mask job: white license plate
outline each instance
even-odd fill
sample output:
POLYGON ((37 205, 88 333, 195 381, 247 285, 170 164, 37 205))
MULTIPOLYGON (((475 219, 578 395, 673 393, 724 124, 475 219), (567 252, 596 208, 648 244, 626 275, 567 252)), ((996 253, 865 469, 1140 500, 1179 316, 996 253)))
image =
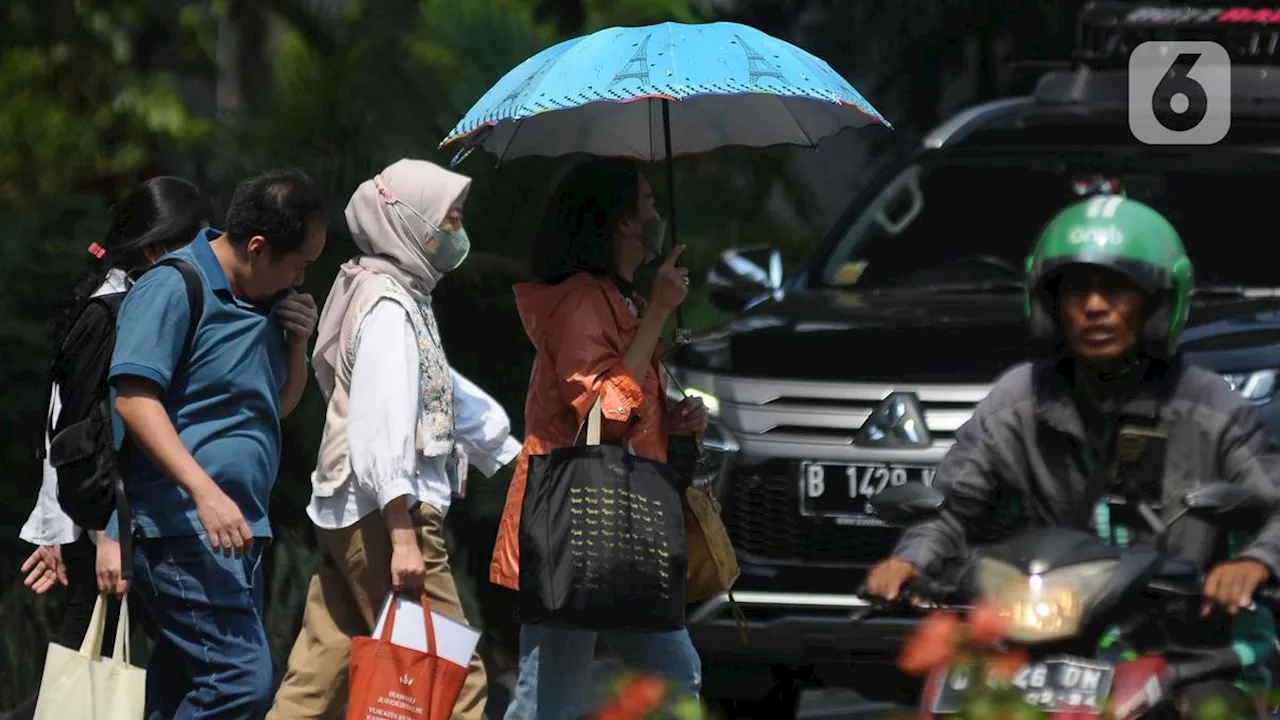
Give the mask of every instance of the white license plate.
POLYGON ((914 482, 932 485, 936 469, 932 466, 886 463, 863 463, 851 464, 812 462, 801 462, 800 467, 799 487, 800 513, 805 516, 828 517, 853 524, 885 526, 884 522, 876 518, 870 500, 887 488, 914 482))
MULTIPOLYGON (((1046 712, 1083 712, 1097 714, 1102 711, 1110 691, 1115 669, 1111 664, 1071 657, 1059 657, 1032 663, 1019 670, 1009 681, 1009 685, 1022 693, 1024 702, 1046 712)), ((934 697, 933 712, 937 714, 954 714, 962 707, 965 696, 976 679, 976 670, 971 666, 957 665, 948 672, 934 697)))

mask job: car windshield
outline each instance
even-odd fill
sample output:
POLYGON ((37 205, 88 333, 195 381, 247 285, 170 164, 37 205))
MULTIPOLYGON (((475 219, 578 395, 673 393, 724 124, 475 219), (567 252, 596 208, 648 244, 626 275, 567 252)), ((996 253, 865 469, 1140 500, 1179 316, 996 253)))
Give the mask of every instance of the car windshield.
POLYGON ((1184 154, 1125 152, 1123 156, 1058 148, 1040 150, 985 148, 937 155, 894 178, 849 229, 826 261, 822 278, 824 286, 873 291, 1018 290, 1027 253, 1048 219, 1083 193, 1115 190, 1151 205, 1165 215, 1179 231, 1195 268, 1197 284, 1208 287, 1280 287, 1274 268, 1262 258, 1273 216, 1271 183, 1280 164, 1269 167, 1255 155, 1247 162, 1233 162, 1238 152, 1184 154))

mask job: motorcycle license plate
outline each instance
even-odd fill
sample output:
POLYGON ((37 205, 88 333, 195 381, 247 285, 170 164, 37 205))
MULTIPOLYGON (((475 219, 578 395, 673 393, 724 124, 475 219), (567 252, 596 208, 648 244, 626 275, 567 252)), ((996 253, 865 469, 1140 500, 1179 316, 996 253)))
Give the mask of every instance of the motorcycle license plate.
MULTIPOLYGON (((1021 692, 1026 703, 1048 712, 1085 712, 1097 714, 1102 711, 1111 688, 1114 672, 1112 664, 1070 657, 1059 657, 1031 663, 1020 670, 1009 680, 1009 685, 1021 692)), ((957 713, 962 706, 965 696, 976 678, 976 669, 967 665, 956 665, 948 671, 936 693, 933 704, 933 712, 937 714, 957 713)))

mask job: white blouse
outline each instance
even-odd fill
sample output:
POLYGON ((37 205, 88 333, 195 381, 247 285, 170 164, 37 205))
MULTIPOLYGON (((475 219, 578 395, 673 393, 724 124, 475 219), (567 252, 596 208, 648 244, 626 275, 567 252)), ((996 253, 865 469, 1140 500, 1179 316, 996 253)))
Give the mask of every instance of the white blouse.
MULTIPOLYGON (((79 538, 81 530, 61 508, 57 499, 58 482, 56 472, 48 462, 49 439, 47 427, 44 432, 45 456, 42 466, 42 482, 35 507, 22 527, 19 534, 20 539, 37 546, 46 546, 70 544, 79 538)), ((123 271, 115 269, 109 271, 103 283, 90 297, 96 297, 107 294, 126 292, 132 283, 123 271)), ((52 388, 50 405, 47 410, 56 427, 61 410, 59 388, 55 382, 52 388)))
MULTIPOLYGON (((348 448, 353 477, 330 497, 313 496, 306 512, 315 524, 322 529, 341 529, 386 506, 391 500, 405 496, 428 503, 446 515, 453 495, 447 471, 448 455, 422 457, 416 450, 416 435, 420 404, 420 375, 419 350, 412 322, 404 308, 391 299, 378 300, 361 322, 350 387, 347 424, 348 448)), ((454 411, 455 441, 474 467, 490 477, 519 454, 521 443, 510 435, 510 420, 502 406, 454 369, 454 411)))

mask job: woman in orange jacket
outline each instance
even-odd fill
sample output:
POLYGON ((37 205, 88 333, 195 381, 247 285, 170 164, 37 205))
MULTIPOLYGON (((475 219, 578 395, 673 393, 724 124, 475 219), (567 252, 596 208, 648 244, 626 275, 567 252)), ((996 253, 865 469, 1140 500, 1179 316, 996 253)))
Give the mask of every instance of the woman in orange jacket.
MULTIPOLYGON (((708 416, 700 400, 689 399, 669 408, 660 359, 663 329, 688 292, 688 270, 674 265, 683 247, 676 247, 660 266, 647 302, 636 294, 631 280, 638 266, 659 256, 666 225, 655 211, 652 189, 631 161, 593 160, 573 170, 564 180, 546 216, 534 254, 534 272, 540 281, 515 286, 517 305, 526 333, 537 349, 526 399, 524 445, 508 494, 490 571, 492 582, 513 589, 519 589, 519 524, 529 457, 570 445, 599 395, 604 418, 602 435, 606 442, 622 443, 637 455, 665 462, 669 435, 702 432, 708 416)), ((505 720, 566 720, 580 716, 590 685, 590 672, 597 636, 594 631, 525 624, 521 631, 519 681, 505 720)), ((630 667, 663 675, 697 696, 700 682, 700 661, 686 630, 652 633, 604 630, 599 633, 630 667)))

